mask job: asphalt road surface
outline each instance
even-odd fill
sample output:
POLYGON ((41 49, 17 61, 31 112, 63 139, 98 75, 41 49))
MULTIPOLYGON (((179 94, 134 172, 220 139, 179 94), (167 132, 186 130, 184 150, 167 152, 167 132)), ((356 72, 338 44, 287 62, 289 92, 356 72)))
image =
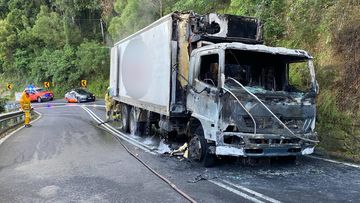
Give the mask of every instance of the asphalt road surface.
POLYGON ((0 202, 187 202, 187 200, 142 165, 133 157, 127 153, 116 137, 121 137, 125 145, 141 159, 198 202, 360 202, 360 167, 356 165, 348 165, 321 160, 310 157, 302 157, 297 164, 290 163, 283 160, 270 162, 266 160, 259 163, 251 164, 238 161, 223 159, 218 161, 216 166, 211 168, 205 168, 177 157, 171 157, 160 153, 166 146, 160 144, 157 137, 146 138, 133 135, 121 134, 116 128, 116 123, 98 126, 98 122, 104 121, 105 113, 102 101, 83 104, 67 104, 63 101, 56 100, 48 103, 34 104, 36 110, 41 113, 41 117, 33 123, 33 127, 28 129, 22 129, 12 134, 0 146, 0 202))

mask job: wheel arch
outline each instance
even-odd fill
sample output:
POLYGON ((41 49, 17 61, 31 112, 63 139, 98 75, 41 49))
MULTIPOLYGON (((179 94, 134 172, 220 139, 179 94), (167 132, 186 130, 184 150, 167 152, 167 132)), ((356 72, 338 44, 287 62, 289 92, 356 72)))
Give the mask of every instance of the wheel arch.
POLYGON ((209 140, 216 141, 216 127, 215 123, 207 119, 197 115, 193 113, 189 121, 187 128, 188 128, 187 131, 189 137, 191 137, 194 133, 199 125, 200 125, 203 131, 205 139, 209 140))

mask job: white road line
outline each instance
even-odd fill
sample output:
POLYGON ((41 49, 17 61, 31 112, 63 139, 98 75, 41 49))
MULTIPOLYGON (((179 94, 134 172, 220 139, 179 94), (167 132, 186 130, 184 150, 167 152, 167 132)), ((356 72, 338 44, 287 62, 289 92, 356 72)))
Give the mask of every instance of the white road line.
POLYGON ((221 180, 221 181, 239 189, 249 193, 259 198, 261 198, 270 202, 275 203, 281 203, 281 201, 277 200, 262 194, 255 191, 249 189, 243 186, 236 184, 233 183, 225 180, 221 180))
POLYGON ((222 187, 222 188, 234 193, 250 201, 257 203, 266 203, 254 197, 252 197, 242 192, 235 189, 224 184, 213 180, 210 180, 208 181, 220 187, 222 187))
POLYGON ((350 163, 338 161, 324 158, 318 157, 311 155, 312 156, 307 156, 307 157, 320 160, 332 163, 341 164, 347 166, 356 168, 360 169, 360 165, 350 163))
MULTIPOLYGON (((0 139, 0 145, 7 139, 14 134, 24 128, 24 126, 22 126, 18 128, 10 133, 4 137, 0 139)), ((39 113, 39 117, 38 117, 34 120, 29 123, 33 123, 40 119, 42 116, 42 114, 40 112, 36 111, 35 111, 38 115, 39 113)))
POLYGON ((84 106, 81 106, 81 108, 87 112, 97 123, 104 123, 102 126, 113 134, 114 134, 124 140, 142 149, 147 152, 152 154, 155 155, 156 153, 147 148, 147 146, 129 137, 125 134, 122 133, 103 121, 94 113, 91 110, 84 106))

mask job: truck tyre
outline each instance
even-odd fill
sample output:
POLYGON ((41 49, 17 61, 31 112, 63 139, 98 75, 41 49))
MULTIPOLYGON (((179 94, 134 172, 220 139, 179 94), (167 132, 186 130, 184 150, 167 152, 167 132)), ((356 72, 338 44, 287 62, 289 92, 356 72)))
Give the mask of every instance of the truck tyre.
POLYGON ((198 126, 196 130, 189 143, 189 148, 188 146, 189 153, 189 157, 190 159, 200 163, 204 166, 207 167, 213 166, 215 161, 215 155, 211 154, 210 155, 209 148, 210 144, 208 144, 204 136, 203 130, 201 126, 198 126))
POLYGON ((150 136, 151 134, 151 130, 152 126, 151 122, 147 121, 148 122, 144 122, 143 127, 143 134, 146 136, 150 136))
POLYGON ((130 122, 129 126, 130 134, 135 135, 140 135, 141 129, 140 131, 141 127, 140 122, 139 123, 137 118, 136 115, 135 107, 132 107, 130 113, 130 122))
POLYGON ((129 118, 130 114, 129 110, 129 106, 125 104, 121 105, 121 110, 122 118, 121 116, 122 127, 122 131, 126 133, 129 132, 129 118))

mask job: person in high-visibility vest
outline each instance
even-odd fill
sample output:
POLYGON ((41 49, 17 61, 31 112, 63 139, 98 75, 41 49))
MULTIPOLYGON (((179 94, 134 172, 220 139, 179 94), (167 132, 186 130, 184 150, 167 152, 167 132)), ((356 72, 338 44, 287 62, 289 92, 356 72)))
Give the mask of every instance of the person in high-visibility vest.
POLYGON ((121 117, 121 113, 120 104, 118 103, 117 102, 114 106, 113 115, 114 121, 120 121, 121 117))
POLYGON ((30 102, 29 93, 26 91, 24 91, 21 96, 20 99, 20 105, 22 110, 25 114, 25 127, 31 127, 30 122, 30 116, 31 106, 30 102))
POLYGON ((114 105, 114 101, 111 96, 110 93, 110 87, 108 87, 105 96, 105 101, 106 117, 106 121, 110 121, 110 117, 112 116, 113 112, 114 105))

